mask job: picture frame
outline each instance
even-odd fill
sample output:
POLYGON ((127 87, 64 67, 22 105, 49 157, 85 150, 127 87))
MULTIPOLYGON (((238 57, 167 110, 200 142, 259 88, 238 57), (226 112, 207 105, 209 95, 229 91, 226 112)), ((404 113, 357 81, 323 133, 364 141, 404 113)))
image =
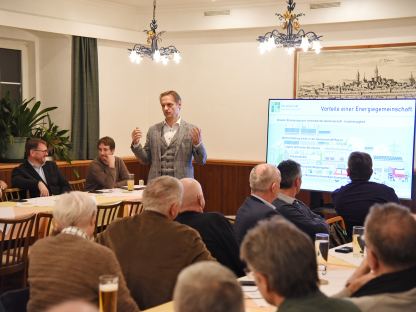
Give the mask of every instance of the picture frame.
POLYGON ((349 98, 371 99, 378 98, 416 98, 416 42, 405 43, 370 45, 324 47, 319 55, 312 52, 304 52, 299 48, 295 53, 294 98, 316 99, 349 98))

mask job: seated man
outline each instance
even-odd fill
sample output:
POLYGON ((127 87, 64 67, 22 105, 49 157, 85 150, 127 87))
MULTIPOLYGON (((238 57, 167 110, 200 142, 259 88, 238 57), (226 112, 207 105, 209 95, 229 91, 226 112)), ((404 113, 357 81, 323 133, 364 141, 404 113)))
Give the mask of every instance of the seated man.
POLYGON ((128 285, 133 297, 138 304, 140 309, 147 309, 166 302, 172 300, 174 286, 178 275, 183 268, 195 262, 203 260, 214 260, 210 254, 197 231, 187 226, 174 221, 178 213, 182 200, 183 188, 180 182, 176 178, 165 176, 152 179, 143 193, 143 200, 144 212, 131 218, 124 218, 114 222, 98 237, 98 241, 114 250, 119 261, 128 285))
POLYGON ((228 269, 216 262, 199 262, 184 269, 179 275, 174 292, 174 312, 244 312, 244 298, 242 290, 234 274, 228 269))
POLYGON ((278 312, 295 311, 322 312, 359 312, 358 308, 350 302, 339 299, 329 298, 319 290, 319 285, 316 256, 313 243, 308 236, 291 223, 281 217, 275 217, 270 220, 263 220, 245 236, 241 248, 241 257, 247 264, 262 295, 267 302, 278 307, 278 312))
POLYGON ((275 206, 271 204, 277 196, 280 189, 280 183, 281 179, 279 170, 275 166, 268 164, 258 164, 251 170, 249 180, 251 190, 251 194, 244 202, 237 212, 234 228, 237 240, 240 245, 247 231, 256 225, 258 221, 280 214, 276 210, 275 206))
POLYGON ((35 197, 57 195, 70 191, 70 186, 60 171, 55 162, 51 161, 46 161, 46 157, 48 154, 47 143, 40 139, 35 138, 27 140, 25 147, 25 154, 27 159, 20 165, 12 170, 12 186, 19 188, 25 191, 28 190, 31 198, 35 197))
POLYGON ((118 296, 117 301, 118 311, 138 311, 137 305, 131 297, 115 255, 111 250, 92 241, 91 240, 95 227, 95 220, 97 209, 95 202, 86 193, 78 192, 73 192, 61 196, 54 207, 53 214, 54 220, 60 234, 38 240, 31 248, 29 258, 29 269, 30 299, 27 307, 27 311, 43 311, 57 304, 76 299, 83 300, 98 305, 99 297, 99 276, 108 274, 117 275, 119 279, 118 296))
POLYGON ((189 226, 198 231, 211 254, 222 264, 232 270, 238 276, 244 276, 243 265, 239 258, 239 248, 235 238, 233 228, 226 218, 222 214, 213 212, 207 212, 203 213, 205 202, 201 186, 198 181, 192 178, 184 178, 180 180, 183 186, 184 191, 182 205, 176 221, 189 226))
POLYGON ((86 180, 86 191, 92 191, 100 189, 108 189, 127 185, 128 175, 129 173, 125 164, 121 158, 114 156, 115 144, 114 140, 110 137, 103 137, 97 142, 98 156, 95 160, 92 161, 88 169, 86 180))
POLYGON ((322 217, 312 212, 308 206, 295 198, 301 189, 302 179, 301 165, 292 160, 287 160, 282 162, 277 166, 281 174, 280 191, 277 198, 272 202, 278 212, 288 220, 295 224, 297 227, 308 235, 309 235, 313 241, 316 233, 328 233, 328 226, 322 217))
POLYGON ((373 172, 372 167, 372 160, 369 154, 362 152, 353 152, 349 155, 347 173, 351 180, 348 184, 336 190, 332 194, 332 200, 338 214, 343 217, 346 224, 348 234, 351 238, 352 228, 354 225, 362 226, 370 208, 375 203, 383 203, 392 202, 399 203, 398 197, 393 189, 383 184, 372 182, 368 182, 373 172))
POLYGON ((367 257, 349 280, 346 289, 337 296, 350 296, 352 301, 364 312, 375 311, 391 312, 414 311, 416 304, 416 220, 408 208, 392 203, 386 204, 376 204, 370 210, 365 222, 365 241, 367 257))

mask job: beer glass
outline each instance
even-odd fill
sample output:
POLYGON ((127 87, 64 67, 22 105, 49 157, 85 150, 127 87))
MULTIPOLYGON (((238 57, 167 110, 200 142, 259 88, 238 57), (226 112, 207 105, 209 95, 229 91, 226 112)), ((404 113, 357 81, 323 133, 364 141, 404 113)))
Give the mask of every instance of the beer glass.
POLYGON ((134 178, 134 174, 130 174, 128 175, 127 186, 127 190, 129 191, 133 191, 134 189, 135 182, 134 178))
POLYGON ((118 282, 118 276, 114 275, 103 275, 99 277, 99 312, 117 312, 117 304, 118 282))
POLYGON ((319 233, 315 234, 315 250, 317 258, 318 270, 319 275, 326 275, 329 247, 329 234, 323 233, 319 233))
POLYGON ((364 255, 365 242, 364 239, 364 227, 362 226, 353 226, 352 236, 353 254, 354 257, 363 257, 364 255))

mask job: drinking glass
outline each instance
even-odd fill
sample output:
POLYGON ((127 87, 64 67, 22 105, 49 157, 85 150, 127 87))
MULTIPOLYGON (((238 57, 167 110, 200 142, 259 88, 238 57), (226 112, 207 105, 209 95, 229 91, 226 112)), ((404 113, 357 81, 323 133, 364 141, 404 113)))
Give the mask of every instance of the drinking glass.
POLYGON ((134 189, 135 182, 134 178, 134 174, 130 174, 128 175, 127 186, 127 190, 129 191, 133 191, 134 189))
POLYGON ((353 226, 352 236, 353 254, 354 257, 364 257, 365 242, 364 239, 364 227, 362 226, 353 226))
POLYGON ((99 312, 117 312, 117 303, 118 281, 118 276, 114 275, 103 275, 99 277, 99 312))
POLYGON ((326 275, 329 247, 329 234, 325 233, 317 233, 315 236, 315 250, 317 258, 318 270, 318 271, 321 277, 321 275, 326 275))

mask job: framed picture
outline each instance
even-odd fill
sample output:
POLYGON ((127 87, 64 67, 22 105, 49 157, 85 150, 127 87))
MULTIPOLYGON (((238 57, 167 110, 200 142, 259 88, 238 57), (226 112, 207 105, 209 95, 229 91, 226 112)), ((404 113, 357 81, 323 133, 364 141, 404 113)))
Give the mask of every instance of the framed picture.
POLYGON ((320 54, 309 52, 297 51, 295 57, 295 67, 294 98, 332 99, 343 98, 343 99, 354 98, 368 99, 375 98, 416 98, 416 42, 410 43, 375 45, 323 48, 320 54))

